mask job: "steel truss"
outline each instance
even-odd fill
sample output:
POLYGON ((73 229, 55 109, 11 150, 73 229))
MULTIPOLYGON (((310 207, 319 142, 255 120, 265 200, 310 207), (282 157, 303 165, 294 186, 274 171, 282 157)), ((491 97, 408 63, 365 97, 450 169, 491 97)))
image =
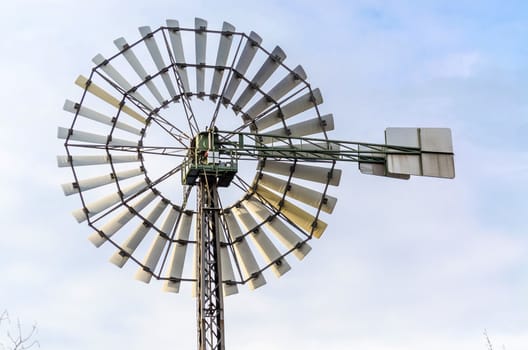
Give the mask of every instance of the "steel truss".
POLYGON ((220 235, 219 210, 216 178, 204 175, 197 186, 198 196, 197 195, 198 223, 196 228, 197 242, 197 273, 198 271, 196 286, 198 334, 198 350, 225 350, 224 334, 223 295, 220 275, 221 267, 221 260, 219 256, 220 248, 220 235))

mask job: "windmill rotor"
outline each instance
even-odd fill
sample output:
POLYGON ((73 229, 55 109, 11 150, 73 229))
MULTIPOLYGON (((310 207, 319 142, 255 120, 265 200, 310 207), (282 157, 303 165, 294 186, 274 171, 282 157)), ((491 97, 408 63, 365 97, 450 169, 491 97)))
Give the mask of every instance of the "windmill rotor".
POLYGON ((95 65, 87 77, 81 75, 74 81, 82 90, 79 100, 65 100, 64 109, 72 117, 70 127, 58 127, 58 138, 64 140, 65 154, 57 157, 59 167, 70 168, 74 179, 61 185, 66 196, 77 195, 82 203, 72 214, 79 223, 86 222, 93 231, 88 238, 97 247, 107 244, 116 248, 109 261, 120 268, 131 261, 137 265, 135 279, 147 283, 153 279, 162 281, 163 291, 178 293, 183 284, 191 284, 198 306, 198 349, 224 349, 223 314, 223 297, 237 293, 243 284, 254 290, 266 284, 268 271, 279 278, 291 269, 291 256, 301 261, 311 250, 310 239, 322 237, 338 200, 332 194, 340 182, 341 170, 336 167, 338 162, 357 162, 362 173, 402 178, 417 175, 453 178, 454 170, 451 137, 448 129, 389 128, 386 132, 386 144, 375 144, 331 140, 328 135, 334 128, 333 115, 321 113, 323 99, 321 91, 308 83, 306 73, 300 64, 292 68, 285 64, 287 54, 278 46, 269 51, 262 45, 263 39, 253 31, 246 35, 225 21, 220 30, 210 29, 205 20, 196 17, 194 27, 181 27, 177 20, 167 20, 166 24, 154 30, 147 26, 139 27, 140 39, 131 42, 121 37, 113 41, 118 51, 106 56, 98 53, 92 60, 95 65))

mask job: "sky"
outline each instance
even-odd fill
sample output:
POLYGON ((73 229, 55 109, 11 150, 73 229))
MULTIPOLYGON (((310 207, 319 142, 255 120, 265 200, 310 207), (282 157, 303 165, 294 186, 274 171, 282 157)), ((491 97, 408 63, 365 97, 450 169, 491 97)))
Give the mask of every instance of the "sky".
POLYGON ((0 62, 2 117, 0 147, 2 194, 0 198, 0 307, 29 327, 36 321, 42 349, 191 349, 196 346, 195 303, 188 289, 177 295, 161 292, 159 282, 147 286, 133 279, 134 269, 118 269, 107 262, 109 250, 94 248, 86 238, 91 232, 86 225, 78 225, 69 213, 80 205, 77 198, 65 198, 59 186, 72 176, 67 170, 57 168, 55 156, 64 152, 62 142, 56 139, 56 127, 68 125, 69 115, 61 109, 65 98, 78 98, 80 93, 73 83, 78 74, 88 75, 95 53, 116 53, 111 41, 120 36, 139 40, 138 26, 160 27, 167 18, 178 19, 182 25, 192 26, 195 17, 207 18, 210 28, 219 28, 225 19, 243 32, 256 31, 263 39, 263 47, 281 46, 288 55, 288 65, 303 64, 311 84, 321 89, 325 101, 321 108, 334 114, 336 125, 331 138, 382 143, 385 127, 452 127, 456 167, 455 180, 413 177, 408 181, 361 175, 354 164, 342 164, 343 174, 340 187, 332 193, 340 199, 323 237, 313 243, 310 255, 303 262, 292 262, 292 270, 279 280, 269 276, 267 286, 225 299, 226 349, 261 349, 462 350, 486 349, 485 329, 496 349, 521 350, 528 348, 528 242, 526 235, 528 204, 528 59, 528 5, 522 1, 251 1, 138 1, 94 0, 89 2, 20 0, 0 3, 0 62))

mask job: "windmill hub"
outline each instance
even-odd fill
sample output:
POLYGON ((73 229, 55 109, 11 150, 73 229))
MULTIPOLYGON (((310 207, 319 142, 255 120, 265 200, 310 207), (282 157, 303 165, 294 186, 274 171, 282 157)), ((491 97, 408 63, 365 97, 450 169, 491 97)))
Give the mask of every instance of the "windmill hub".
POLYGON ((183 165, 184 169, 182 173, 182 183, 188 185, 195 185, 198 180, 213 183, 220 187, 228 187, 237 172, 238 166, 236 150, 235 145, 229 142, 221 142, 216 127, 199 133, 192 140, 187 157, 183 165))

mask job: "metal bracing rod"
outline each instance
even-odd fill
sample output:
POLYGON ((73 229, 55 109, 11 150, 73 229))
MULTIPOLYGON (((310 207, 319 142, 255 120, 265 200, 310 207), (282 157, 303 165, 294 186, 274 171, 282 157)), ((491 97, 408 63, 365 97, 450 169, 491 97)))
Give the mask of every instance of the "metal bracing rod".
POLYGON ((202 175, 198 186, 198 211, 196 228, 198 249, 197 268, 198 275, 196 284, 198 335, 198 350, 225 350, 224 333, 223 298, 220 271, 221 271, 220 252, 220 230, 218 198, 216 188, 216 178, 202 175))
POLYGON ((177 83, 177 85, 181 98, 183 107, 191 133, 191 136, 193 136, 199 132, 199 127, 196 120, 188 95, 185 90, 181 77, 176 68, 177 65, 170 48, 169 42, 168 42, 165 31, 162 31, 164 41, 171 63, 172 70, 177 83))

